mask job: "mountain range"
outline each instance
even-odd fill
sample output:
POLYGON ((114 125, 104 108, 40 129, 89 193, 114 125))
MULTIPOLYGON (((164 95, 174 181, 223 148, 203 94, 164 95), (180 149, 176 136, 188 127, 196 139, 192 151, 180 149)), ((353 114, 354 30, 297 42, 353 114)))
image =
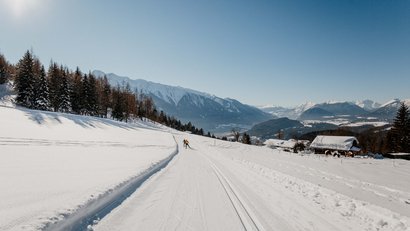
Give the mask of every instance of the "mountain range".
POLYGON ((171 86, 140 79, 134 79, 96 70, 92 73, 98 77, 106 76, 112 85, 122 85, 128 83, 132 89, 152 97, 157 108, 164 111, 169 115, 174 116, 184 122, 191 122, 196 126, 202 128, 206 131, 219 134, 229 132, 233 129, 244 131, 253 128, 252 134, 256 126, 257 134, 263 134, 263 136, 270 136, 272 132, 277 132, 277 129, 292 129, 292 133, 301 133, 297 130, 329 129, 340 126, 359 126, 356 124, 362 124, 374 126, 384 125, 391 122, 394 118, 402 101, 410 106, 410 100, 403 100, 395 99, 383 104, 371 100, 367 100, 352 102, 339 102, 331 101, 315 104, 317 103, 308 102, 293 108, 289 108, 278 106, 272 106, 256 107, 244 104, 234 99, 228 98, 223 98, 206 93, 178 86, 171 86), (289 127, 288 125, 295 122, 276 120, 275 119, 284 117, 301 122, 302 126, 297 126, 289 127), (265 134, 261 132, 273 126, 275 131, 270 131, 265 134), (268 128, 261 128, 264 126, 268 128))
POLYGON ((222 98, 209 94, 177 86, 171 86, 152 82, 141 79, 132 79, 111 73, 105 73, 97 70, 92 73, 98 77, 107 76, 110 83, 114 86, 118 84, 128 83, 132 89, 150 96, 154 101, 157 108, 164 111, 169 115, 174 116, 184 122, 191 122, 196 126, 213 133, 224 133, 229 132, 233 129, 246 130, 258 123, 274 118, 271 114, 264 112, 256 107, 244 104, 234 99, 226 98, 222 98))
POLYGON ((292 108, 288 108, 277 106, 261 106, 260 109, 277 117, 286 117, 290 119, 294 119, 303 121, 306 120, 314 120, 325 121, 333 119, 343 119, 347 121, 351 121, 359 119, 374 120, 389 121, 393 120, 401 103, 403 102, 407 105, 410 105, 410 100, 405 100, 395 99, 383 104, 378 103, 371 100, 358 101, 354 102, 328 102, 316 104, 311 102, 292 108))
POLYGON ((406 100, 394 99, 382 105, 376 102, 369 100, 354 102, 329 102, 318 104, 308 103, 294 108, 270 107, 260 107, 261 109, 274 115, 279 115, 285 118, 272 119, 253 126, 248 132, 250 135, 258 137, 262 139, 267 139, 276 137, 279 131, 282 131, 285 139, 299 137, 303 137, 303 135, 328 130, 334 130, 338 128, 342 128, 356 132, 362 132, 373 128, 388 129, 396 115, 400 106, 403 102, 410 107, 410 100, 406 100))

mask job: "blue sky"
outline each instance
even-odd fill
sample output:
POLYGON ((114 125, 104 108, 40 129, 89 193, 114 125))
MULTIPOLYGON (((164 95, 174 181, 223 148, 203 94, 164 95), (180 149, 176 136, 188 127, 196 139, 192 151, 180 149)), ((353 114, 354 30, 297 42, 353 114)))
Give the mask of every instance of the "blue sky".
POLYGON ((185 0, 110 1, 106 0, 0 0, 0 51, 14 64, 30 48, 46 65, 52 59, 73 69, 78 66, 84 71, 97 69, 133 78, 140 78, 171 85, 177 85, 225 97, 235 98, 245 103, 255 105, 273 104, 285 106, 293 106, 309 101, 373 99, 382 103, 393 98, 410 98, 410 1, 346 0, 255 1, 185 0))

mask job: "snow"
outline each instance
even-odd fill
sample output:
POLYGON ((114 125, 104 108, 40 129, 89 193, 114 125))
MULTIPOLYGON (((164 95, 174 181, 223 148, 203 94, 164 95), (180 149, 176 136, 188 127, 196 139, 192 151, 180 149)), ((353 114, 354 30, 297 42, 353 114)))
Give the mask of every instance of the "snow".
POLYGON ((385 103, 381 105, 381 108, 388 106, 392 104, 396 104, 401 100, 397 99, 392 99, 394 100, 390 100, 385 103))
POLYGON ((0 191, 0 230, 56 230, 78 224, 77 216, 92 218, 89 230, 288 230, 391 230, 410 231, 410 162, 405 160, 344 158, 336 158, 310 154, 300 155, 269 148, 222 141, 180 132, 148 122, 135 121, 131 124, 119 123, 112 120, 7 107, 0 107, 0 144, 2 148, 0 155, 0 180, 2 187, 0 191), (109 201, 109 195, 114 199, 121 199, 117 207, 109 205, 101 218, 94 205, 109 201), (182 139, 189 139, 192 149, 177 148, 175 142, 182 144, 182 139), (129 186, 133 186, 133 190, 122 190, 129 186), (168 165, 158 166, 165 161, 168 165))
POLYGON ((293 139, 288 140, 274 139, 269 139, 264 142, 264 143, 266 146, 273 147, 278 147, 290 149, 294 148, 295 144, 296 146, 297 141, 293 139))
POLYGON ((352 146, 354 146, 354 142, 359 143, 357 139, 355 137, 351 136, 317 136, 312 142, 310 146, 311 148, 326 149, 331 149, 338 150, 347 151, 351 150, 352 146))
POLYGON ((389 124, 388 122, 378 121, 370 121, 366 122, 357 122, 345 124, 343 124, 343 126, 348 127, 358 127, 362 126, 369 125, 376 127, 381 127, 389 124))
POLYGON ((356 101, 353 103, 360 107, 366 110, 370 111, 375 110, 379 108, 380 108, 381 104, 377 102, 370 100, 367 99, 367 100, 356 101))
POLYGON ((316 107, 316 104, 312 102, 307 102, 298 106, 294 109, 294 114, 298 116, 295 117, 298 117, 304 112, 309 109, 314 107, 315 105, 316 107))
MULTIPOLYGON (((128 230, 132 229, 147 230, 320 230, 410 230, 410 187, 408 181, 410 163, 402 160, 382 160, 347 158, 326 158, 320 155, 299 155, 266 148, 208 139, 197 136, 187 136, 193 149, 181 149, 179 154, 168 167, 150 179, 135 193, 106 217, 93 226, 93 230, 128 230)), ((179 135, 176 139, 180 141, 188 135, 179 135)))
POLYGON ((340 125, 348 124, 349 122, 349 120, 344 118, 339 118, 329 117, 323 120, 303 120, 302 122, 306 127, 306 125, 319 124, 326 123, 335 125, 339 126, 340 125))
POLYGON ((12 88, 13 83, 7 83, 5 84, 0 84, 0 106, 2 106, 13 107, 14 105, 13 100, 14 102, 15 95, 13 92, 13 86, 12 88))
POLYGON ((62 219, 75 211, 83 205, 115 188, 149 168, 154 164, 167 157, 175 150, 175 143, 171 134, 160 131, 158 126, 141 122, 131 125, 104 119, 30 110, 18 108, 0 107, 0 143, 1 147, 0 158, 0 180, 1 184, 0 197, 0 230, 35 230, 40 229, 50 222, 62 219))

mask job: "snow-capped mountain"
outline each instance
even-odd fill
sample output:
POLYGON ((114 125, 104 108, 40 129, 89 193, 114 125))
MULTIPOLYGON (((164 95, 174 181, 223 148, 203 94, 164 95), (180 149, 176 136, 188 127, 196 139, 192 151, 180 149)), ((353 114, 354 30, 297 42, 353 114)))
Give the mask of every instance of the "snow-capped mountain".
POLYGON ((258 109, 252 106, 243 104, 236 100, 227 98, 224 99, 213 95, 177 86, 171 86, 139 79, 134 80, 127 77, 119 76, 112 73, 107 74, 101 71, 93 71, 93 74, 98 77, 106 75, 110 83, 114 86, 118 84, 126 83, 130 84, 131 89, 139 91, 152 97, 158 109, 162 110, 168 114, 176 117, 184 122, 192 122, 195 126, 200 127, 208 131, 221 133, 230 131, 233 128, 249 128, 253 125, 273 118, 273 116, 258 109))
POLYGON ((382 120, 392 120, 394 119, 401 104, 403 102, 408 106, 410 106, 410 99, 401 100, 399 99, 393 99, 380 106, 377 110, 374 111, 369 114, 370 117, 375 117, 382 120))
POLYGON ((308 103, 302 104, 294 108, 289 108, 278 106, 271 105, 263 106, 259 106, 258 108, 265 112, 269 113, 279 118, 284 117, 286 117, 290 119, 296 119, 305 111, 317 105, 311 102, 306 102, 308 103))
POLYGON ((349 102, 345 101, 329 101, 322 103, 317 104, 312 102, 308 102, 293 108, 290 108, 278 106, 263 106, 257 107, 260 109, 275 116, 279 117, 286 117, 290 119, 301 119, 301 116, 306 118, 327 116, 342 115, 353 115, 351 116, 364 115, 373 112, 380 108, 385 106, 377 102, 370 100, 362 100, 360 101, 349 102), (310 115, 302 116, 304 113, 310 115), (319 108, 322 110, 315 109, 313 108, 319 108))
POLYGON ((301 114, 300 119, 304 120, 307 119, 320 119, 325 116, 334 116, 351 117, 355 117, 367 114, 369 112, 353 103, 345 102, 330 102, 326 103, 318 104, 311 108, 305 111, 301 114))
POLYGON ((358 106, 366 110, 371 112, 372 111, 376 110, 382 106, 380 103, 370 100, 366 99, 368 100, 357 101, 354 103, 358 106))
POLYGON ((258 106, 259 109, 267 113, 271 114, 276 117, 280 118, 284 117, 288 117, 289 118, 294 110, 293 108, 288 108, 279 106, 271 105, 266 105, 264 106, 258 106))

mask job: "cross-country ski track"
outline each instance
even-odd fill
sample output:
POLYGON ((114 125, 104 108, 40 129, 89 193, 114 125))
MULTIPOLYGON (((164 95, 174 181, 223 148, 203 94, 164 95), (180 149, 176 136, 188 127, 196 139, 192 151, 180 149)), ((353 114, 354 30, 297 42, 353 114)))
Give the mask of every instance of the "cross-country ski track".
MULTIPOLYGON (((179 153, 166 169, 151 178, 126 201, 95 226, 94 230, 248 230, 407 230, 408 218, 392 212, 381 207, 351 198, 320 186, 276 171, 241 158, 244 153, 248 152, 261 147, 249 147, 239 144, 212 140, 197 136, 179 135, 179 141, 188 136, 193 149, 187 149, 181 148, 179 153)), ((341 161, 333 158, 328 161, 341 161)), ((407 208, 406 203, 402 203, 403 207, 407 208)), ((306 158, 297 155, 296 158, 306 158)))
POLYGON ((387 230, 410 231, 410 162, 402 160, 381 160, 350 158, 326 158, 320 155, 301 155, 255 146, 213 139, 176 131, 158 124, 138 120, 128 124, 105 119, 6 107, 1 107, 0 115, 7 122, 0 122, 0 183, 2 187, 0 196, 0 230, 94 230, 98 231, 125 230, 151 231, 162 230, 231 230, 235 231, 244 230, 288 231, 301 230, 358 230, 387 230), (182 139, 188 139, 192 148, 183 148, 182 139))

